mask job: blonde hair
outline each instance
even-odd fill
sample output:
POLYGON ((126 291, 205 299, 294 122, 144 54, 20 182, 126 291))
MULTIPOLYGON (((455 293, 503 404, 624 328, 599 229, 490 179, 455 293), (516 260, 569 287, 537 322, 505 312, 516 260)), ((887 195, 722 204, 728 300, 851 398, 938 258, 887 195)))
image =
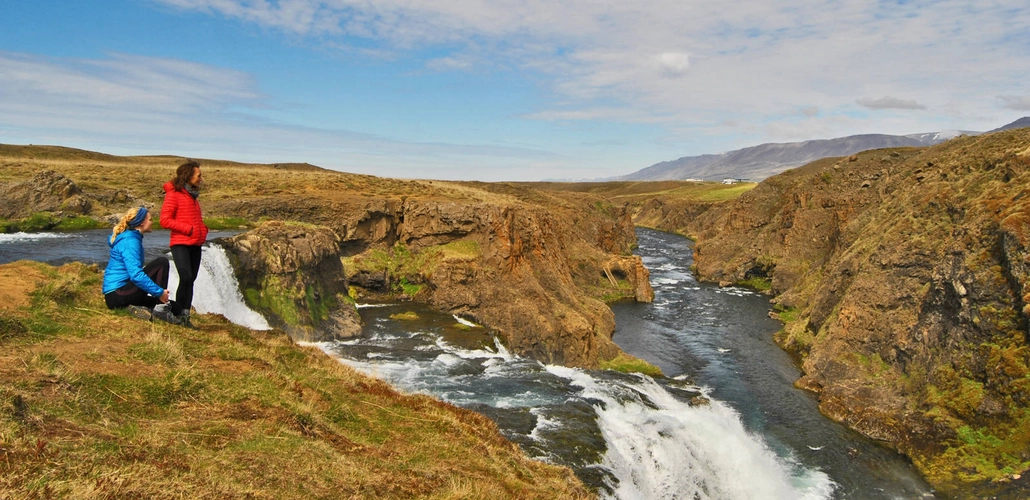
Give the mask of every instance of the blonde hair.
POLYGON ((111 244, 113 244, 117 236, 129 228, 129 224, 137 215, 140 209, 139 207, 134 207, 129 210, 121 218, 113 229, 112 234, 109 240, 111 244))

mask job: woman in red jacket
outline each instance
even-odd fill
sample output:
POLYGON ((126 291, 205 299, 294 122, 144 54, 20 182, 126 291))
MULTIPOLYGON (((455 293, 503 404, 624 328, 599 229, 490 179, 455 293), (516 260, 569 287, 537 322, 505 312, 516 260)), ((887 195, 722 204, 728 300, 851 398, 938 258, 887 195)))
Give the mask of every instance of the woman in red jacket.
POLYGON ((198 200, 202 178, 200 163, 191 160, 177 167, 176 176, 164 185, 165 196, 160 215, 160 225, 171 231, 170 248, 179 279, 175 299, 171 304, 171 312, 180 318, 182 325, 191 328, 197 328, 190 322, 190 317, 195 281, 200 268, 201 256, 201 246, 206 240, 208 229, 203 223, 201 209, 198 200))

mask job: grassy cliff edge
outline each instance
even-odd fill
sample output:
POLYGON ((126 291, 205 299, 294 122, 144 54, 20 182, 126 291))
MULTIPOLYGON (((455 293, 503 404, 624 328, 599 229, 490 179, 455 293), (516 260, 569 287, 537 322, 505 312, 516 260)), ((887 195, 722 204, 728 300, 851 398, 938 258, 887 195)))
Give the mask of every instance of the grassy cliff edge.
POLYGON ((0 266, 3 287, 0 318, 0 498, 505 498, 590 498, 594 496, 569 470, 529 459, 485 417, 421 395, 401 395, 382 381, 359 374, 313 347, 297 346, 281 331, 251 331, 210 315, 199 317, 199 331, 143 322, 105 308, 99 292, 101 273, 96 267, 73 263, 58 268, 24 261, 0 266))

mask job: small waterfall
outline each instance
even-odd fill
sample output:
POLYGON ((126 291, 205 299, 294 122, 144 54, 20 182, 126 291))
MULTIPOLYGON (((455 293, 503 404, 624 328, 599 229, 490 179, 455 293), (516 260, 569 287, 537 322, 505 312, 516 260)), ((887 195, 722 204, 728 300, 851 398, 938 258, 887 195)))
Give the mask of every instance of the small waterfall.
MULTIPOLYGON (((239 285, 224 249, 214 243, 206 243, 202 249, 201 268, 195 282, 193 304, 198 313, 214 313, 224 315, 230 322, 255 330, 269 330, 270 327, 264 317, 247 306, 239 289, 239 285)), ((174 291, 177 287, 179 278, 173 262, 172 262, 169 279, 169 289, 174 291)))
POLYGON ((581 370, 549 365, 548 371, 583 389, 578 397, 601 402, 595 405, 597 423, 609 448, 602 463, 618 479, 617 484, 610 484, 613 499, 667 499, 692 498, 701 500, 766 498, 771 499, 830 499, 836 486, 824 472, 807 468, 778 456, 760 438, 746 431, 738 414, 724 403, 714 400, 707 405, 694 407, 678 400, 651 379, 642 375, 633 385, 596 378, 581 370))

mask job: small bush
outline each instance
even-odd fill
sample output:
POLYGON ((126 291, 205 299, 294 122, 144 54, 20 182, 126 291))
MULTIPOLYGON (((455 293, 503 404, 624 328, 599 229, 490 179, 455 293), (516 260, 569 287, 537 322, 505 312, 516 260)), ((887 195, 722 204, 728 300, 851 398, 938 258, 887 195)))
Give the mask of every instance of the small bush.
POLYGON ((601 360, 598 367, 603 370, 611 370, 626 373, 640 373, 654 377, 663 375, 660 368, 643 360, 621 352, 618 356, 610 360, 601 360))

